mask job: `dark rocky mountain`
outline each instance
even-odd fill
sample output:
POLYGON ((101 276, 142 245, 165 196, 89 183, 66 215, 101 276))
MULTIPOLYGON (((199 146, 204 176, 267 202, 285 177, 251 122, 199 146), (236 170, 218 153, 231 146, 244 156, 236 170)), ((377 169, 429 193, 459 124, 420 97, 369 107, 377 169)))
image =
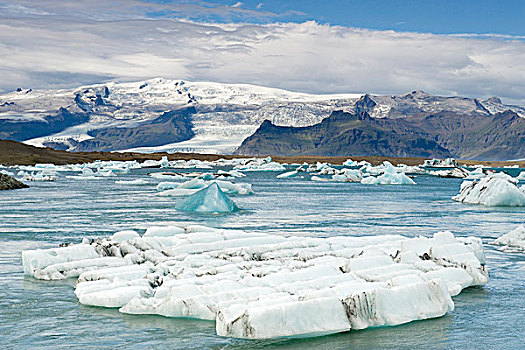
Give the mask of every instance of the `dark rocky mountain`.
MULTIPOLYGON (((75 143, 74 147, 76 151, 86 152, 87 151, 106 151, 119 150, 137 147, 152 147, 159 146, 169 143, 175 143, 191 139, 194 135, 192 128, 191 115, 196 112, 194 106, 164 113, 156 119, 138 125, 134 127, 112 127, 88 131, 88 135, 94 138, 75 143)), ((62 145, 51 142, 45 142, 44 146, 60 149, 62 145)), ((75 142, 73 139, 68 142, 75 142)))
POLYGON ((89 121, 89 115, 85 113, 77 113, 71 112, 66 108, 60 107, 56 113, 47 115, 40 119, 0 119, 0 139, 10 139, 18 141, 44 136, 62 131, 68 127, 81 124, 89 121))
MULTIPOLYGON (((420 113, 401 118, 372 118, 357 102, 355 114, 336 111, 329 117, 315 125, 301 128, 277 126, 268 121, 264 122, 254 134, 247 138, 237 150, 236 154, 253 155, 264 155, 268 154, 283 155, 350 155, 354 156, 373 155, 396 157, 455 157, 467 159, 483 159, 492 160, 525 158, 525 119, 510 111, 495 114, 483 113, 473 113, 464 115, 452 112, 444 112, 426 114, 420 113)), ((361 106, 371 105, 364 96, 361 106)))

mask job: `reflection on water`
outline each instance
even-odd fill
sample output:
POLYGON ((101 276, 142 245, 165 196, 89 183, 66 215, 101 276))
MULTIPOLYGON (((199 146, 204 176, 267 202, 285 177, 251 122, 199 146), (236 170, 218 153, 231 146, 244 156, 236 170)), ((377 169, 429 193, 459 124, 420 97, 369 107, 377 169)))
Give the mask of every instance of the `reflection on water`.
MULTIPOLYGON (((114 183, 115 178, 96 181, 78 181, 62 177, 54 183, 34 183, 31 189, 0 192, 0 333, 8 348, 48 348, 81 347, 101 349, 127 348, 210 349, 280 348, 289 349, 317 348, 322 349, 429 348, 502 348, 521 348, 525 318, 523 314, 525 307, 525 254, 503 253, 491 245, 485 245, 491 280, 487 286, 467 289, 454 298, 456 310, 444 317, 397 326, 356 331, 313 339, 249 341, 215 337, 215 323, 188 319, 173 319, 156 316, 137 316, 120 314, 117 310, 88 307, 79 304, 73 292, 75 281, 39 281, 23 276, 20 255, 21 250, 54 246, 65 241, 78 243, 84 237, 106 236, 120 229, 135 229, 141 232, 150 225, 185 225, 193 223, 286 235, 313 235, 323 237, 337 235, 371 235, 400 234, 409 236, 430 235, 439 230, 449 230, 460 236, 470 235, 480 237, 487 243, 524 222, 524 208, 491 208, 467 205, 449 199, 458 192, 461 181, 456 179, 442 179, 420 176, 415 179, 417 186, 370 186, 347 183, 319 183, 301 179, 275 179, 275 173, 251 173, 238 181, 252 183, 256 195, 232 198, 243 211, 230 215, 212 215, 202 216, 176 212, 173 204, 181 199, 155 196, 155 186, 158 180, 147 178, 152 184, 143 186, 128 186, 114 183)), ((146 178, 151 169, 144 169, 116 178, 128 180, 146 178)))

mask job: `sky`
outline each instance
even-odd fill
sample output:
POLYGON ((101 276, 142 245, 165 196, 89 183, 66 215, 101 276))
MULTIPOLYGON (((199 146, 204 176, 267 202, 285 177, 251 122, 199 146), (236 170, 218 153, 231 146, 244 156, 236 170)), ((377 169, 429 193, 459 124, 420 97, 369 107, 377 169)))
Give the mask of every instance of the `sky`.
POLYGON ((400 94, 415 90, 440 95, 456 95, 484 98, 498 95, 506 103, 525 105, 525 0, 476 1, 426 0, 368 0, 215 1, 111 0, 72 1, 50 0, 42 1, 0 0, 0 91, 10 91, 19 88, 67 88, 108 81, 135 81, 157 77, 188 80, 254 84, 312 93, 349 93, 400 94))

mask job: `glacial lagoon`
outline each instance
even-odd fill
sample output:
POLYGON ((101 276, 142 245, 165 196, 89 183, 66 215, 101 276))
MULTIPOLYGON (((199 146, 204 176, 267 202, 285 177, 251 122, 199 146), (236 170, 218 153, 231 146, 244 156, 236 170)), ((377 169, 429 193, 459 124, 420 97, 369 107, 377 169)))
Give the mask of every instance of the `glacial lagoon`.
POLYGON ((178 211, 174 208, 183 198, 157 196, 156 184, 161 181, 146 175, 159 169, 135 169, 130 173, 94 181, 61 177, 54 182, 31 182, 31 189, 0 192, 0 241, 2 248, 0 255, 0 326, 6 348, 117 348, 166 348, 173 349, 232 348, 278 348, 365 349, 411 347, 440 348, 507 348, 521 348, 525 323, 523 311, 525 307, 525 254, 502 252, 490 243, 525 222, 524 208, 488 207, 455 202, 450 198, 458 193, 462 180, 418 175, 413 179, 418 185, 366 185, 355 183, 315 182, 304 172, 293 178, 276 179, 277 172, 246 172, 247 176, 234 181, 251 183, 255 194, 250 196, 231 196, 241 210, 232 214, 202 215, 178 211), (84 238, 107 237, 120 230, 134 229, 140 232, 152 225, 183 225, 198 224, 218 228, 228 228, 290 236, 326 237, 399 234, 407 237, 430 236, 439 231, 450 230, 458 237, 474 236, 483 239, 490 279, 487 285, 469 288, 453 298, 455 310, 440 318, 413 322, 398 326, 352 331, 335 335, 297 340, 243 340, 216 336, 214 322, 149 316, 124 315, 117 310, 84 306, 78 303, 74 293, 75 278, 62 281, 40 281, 23 274, 21 255, 22 250, 54 247, 65 242, 79 243, 84 238), (143 179, 150 183, 134 186, 114 181, 129 181, 143 179))

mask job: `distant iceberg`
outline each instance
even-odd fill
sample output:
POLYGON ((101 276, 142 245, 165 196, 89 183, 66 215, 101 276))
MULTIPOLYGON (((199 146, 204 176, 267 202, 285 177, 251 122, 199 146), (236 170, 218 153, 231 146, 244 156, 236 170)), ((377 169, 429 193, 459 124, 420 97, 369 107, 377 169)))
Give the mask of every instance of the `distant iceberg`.
POLYGON ((525 206, 525 193, 517 186, 518 180, 503 173, 498 173, 473 181, 465 181, 461 184, 460 193, 452 198, 453 200, 473 204, 480 204, 488 206, 525 206))
POLYGON ((378 172, 382 172, 382 174, 376 177, 372 176, 362 178, 361 182, 362 184, 385 185, 412 185, 416 183, 402 172, 398 172, 396 168, 389 162, 385 161, 380 167, 376 167, 378 172))
POLYGON ((230 213, 238 211, 239 209, 235 203, 222 191, 218 184, 214 182, 208 186, 191 195, 175 205, 178 210, 183 211, 201 213, 230 213))
POLYGON ((157 195, 162 196, 171 196, 178 197, 191 195, 213 183, 217 184, 223 192, 229 195, 250 195, 254 193, 251 184, 245 183, 234 183, 223 180, 216 180, 206 181, 200 178, 196 178, 180 184, 163 182, 157 186, 157 190, 162 191, 157 195))

